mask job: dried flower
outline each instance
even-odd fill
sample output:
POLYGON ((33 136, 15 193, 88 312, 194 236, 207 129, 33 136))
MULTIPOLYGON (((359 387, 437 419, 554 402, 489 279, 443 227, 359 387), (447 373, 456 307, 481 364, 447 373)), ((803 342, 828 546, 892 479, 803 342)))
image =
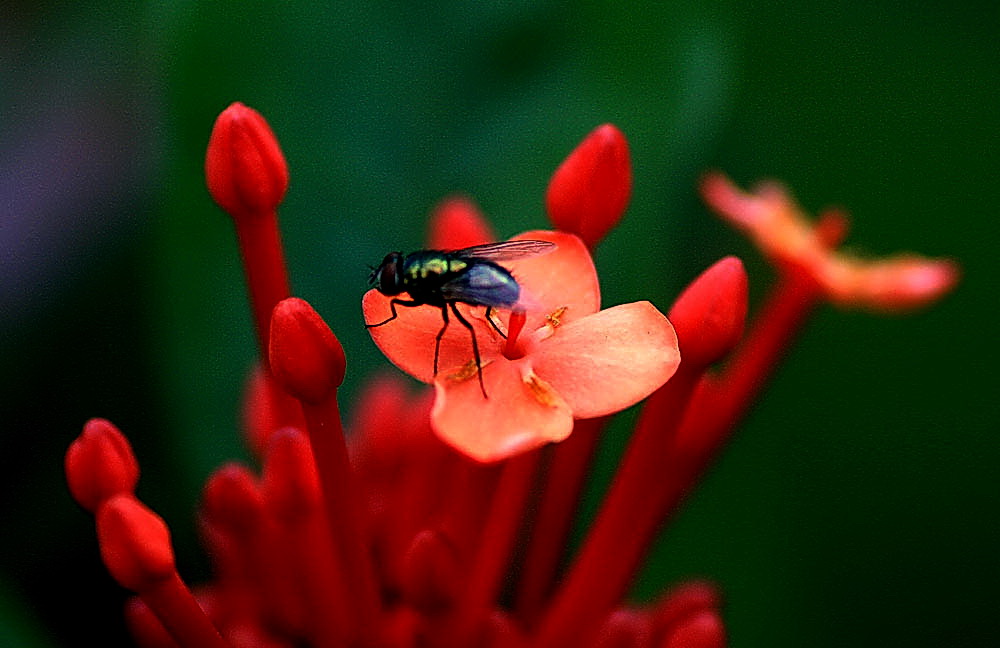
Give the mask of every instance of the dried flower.
POLYGON ((835 250, 846 230, 846 216, 835 210, 825 212, 816 226, 811 226, 787 191, 777 182, 764 183, 752 194, 743 193, 722 174, 712 173, 703 178, 702 191, 706 202, 730 223, 747 233, 768 257, 779 266, 812 279, 831 301, 840 305, 880 311, 897 311, 908 310, 932 303, 951 290, 957 281, 959 273, 956 263, 945 259, 929 259, 913 254, 902 254, 879 260, 863 259, 835 250))

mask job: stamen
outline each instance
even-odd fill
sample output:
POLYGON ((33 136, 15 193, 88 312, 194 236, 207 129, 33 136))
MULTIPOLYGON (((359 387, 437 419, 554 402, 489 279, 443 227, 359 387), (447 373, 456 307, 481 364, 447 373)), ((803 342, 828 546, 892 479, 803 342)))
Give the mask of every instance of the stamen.
POLYGON ((477 375, 481 367, 485 368, 492 362, 489 360, 484 361, 478 366, 475 359, 471 359, 453 372, 446 375, 446 379, 455 382, 463 382, 477 375))
POLYGON ((568 309, 568 306, 562 306, 546 316, 546 321, 553 329, 561 325, 561 318, 568 309))
POLYGON ((548 407, 552 407, 556 405, 558 401, 557 397, 550 386, 545 382, 533 374, 530 374, 524 377, 524 382, 528 387, 535 399, 542 405, 548 407))

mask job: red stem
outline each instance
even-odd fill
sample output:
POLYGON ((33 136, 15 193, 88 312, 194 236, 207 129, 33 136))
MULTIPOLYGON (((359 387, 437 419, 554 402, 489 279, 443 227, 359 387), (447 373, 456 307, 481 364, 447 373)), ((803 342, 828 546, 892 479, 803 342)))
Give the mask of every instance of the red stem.
POLYGON ((489 515, 482 530, 478 547, 470 563, 473 567, 464 597, 460 600, 456 615, 455 646, 472 645, 469 640, 474 639, 478 624, 486 618, 495 604, 500 587, 508 566, 537 470, 540 452, 528 452, 508 460, 503 467, 491 505, 489 515))
POLYGON ((648 401, 615 480, 598 517, 539 630, 537 646, 568 646, 583 638, 624 593, 659 526, 674 512, 722 446, 756 396, 820 296, 814 283, 803 277, 785 276, 762 307, 752 329, 735 352, 728 369, 717 383, 701 379, 702 371, 682 364, 676 375, 648 401))
POLYGON ((276 304, 290 295, 289 283, 276 212, 256 215, 234 218, 239 246, 243 259, 243 265, 249 292, 262 363, 266 370, 269 365, 268 355, 271 314, 276 304))
POLYGON ((230 648, 205 614, 190 591, 175 571, 172 576, 140 593, 140 597, 155 614, 167 630, 182 648, 230 648))
POLYGON ((320 518, 318 510, 285 521, 281 526, 281 532, 285 541, 284 546, 288 552, 295 579, 302 587, 302 603, 305 609, 310 637, 318 648, 327 648, 345 643, 346 631, 351 625, 349 615, 350 599, 342 573, 338 573, 331 550, 333 546, 327 527, 320 518))
POLYGON ((678 485, 674 472, 667 466, 670 447, 702 368, 687 367, 682 363, 677 373, 648 400, 622 462, 596 520, 540 624, 536 645, 548 648, 578 645, 595 632, 629 585, 662 520, 662 503, 665 493, 678 485))
POLYGON ((821 297, 818 286, 808 277, 786 274, 779 282, 760 309, 749 332, 734 352, 721 376, 706 382, 697 392, 677 440, 685 452, 699 456, 699 462, 706 462, 723 443, 760 393, 768 379, 821 297))
POLYGON ((520 620, 527 625, 532 625, 541 612, 544 601, 550 593, 559 568, 565 557, 567 541, 578 506, 582 489, 607 417, 575 421, 573 432, 567 440, 553 447, 551 458, 523 564, 516 600, 516 608, 520 620))
POLYGON ((303 401, 303 410, 306 418, 311 448, 319 477, 328 521, 334 541, 339 547, 349 592, 353 595, 357 633, 363 645, 372 645, 378 629, 379 594, 373 563, 364 538, 360 504, 364 500, 355 485, 348 458, 336 397, 335 389, 326 400, 315 404, 303 401))

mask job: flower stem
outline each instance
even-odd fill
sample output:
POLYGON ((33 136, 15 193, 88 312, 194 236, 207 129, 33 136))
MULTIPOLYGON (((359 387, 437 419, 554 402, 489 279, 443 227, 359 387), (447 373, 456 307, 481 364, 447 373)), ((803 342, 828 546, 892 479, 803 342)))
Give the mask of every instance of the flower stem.
POLYGON ((779 282, 760 309, 748 333, 734 352, 724 372, 718 377, 706 381, 697 392, 677 439, 684 452, 697 456, 697 463, 706 463, 725 440, 756 398, 795 337, 821 297, 818 286, 807 277, 787 273, 779 282))
POLYGON ((488 614, 494 605, 523 519, 523 514, 534 483, 540 456, 539 452, 528 452, 510 459, 504 465, 492 502, 488 518, 481 532, 479 544, 471 563, 475 568, 471 571, 465 594, 456 611, 456 646, 470 645, 469 640, 474 638, 477 626, 488 614))
POLYGON ((669 465, 669 451, 686 406, 703 369, 682 364, 676 374, 648 400, 613 483, 589 534, 556 593, 551 606, 542 619, 538 631, 537 646, 553 648, 578 644, 595 631, 627 588, 662 519, 662 501, 676 481, 669 465))
POLYGON ((183 648, 228 648, 228 643, 224 641, 212 623, 205 614, 176 571, 171 576, 139 594, 141 598, 154 613, 174 639, 183 648))
POLYGON ((265 496, 268 507, 275 519, 281 544, 285 551, 295 581, 301 588, 300 603, 307 619, 308 637, 320 648, 343 645, 350 622, 348 615, 350 594, 335 565, 334 545, 320 507, 321 493, 309 443, 303 434, 294 428, 286 428, 275 433, 267 450, 264 472, 265 496))
POLYGON ((575 421, 573 433, 563 442, 553 447, 547 472, 524 561, 516 599, 516 609, 521 622, 531 625, 541 612, 544 601, 549 594, 566 551, 566 543, 579 502, 582 488, 607 417, 575 421))
POLYGON ((355 609, 356 633, 363 645, 372 645, 377 628, 377 618, 379 607, 379 596, 373 564, 363 537, 361 513, 358 507, 363 501, 353 483, 336 397, 335 389, 329 397, 318 403, 302 402, 313 455, 320 481, 326 512, 332 535, 339 546, 342 564, 355 609))
POLYGON ((243 265, 250 297, 254 322, 264 367, 268 367, 269 334, 271 314, 276 304, 289 296, 290 291, 276 211, 269 213, 234 219, 239 246, 244 261, 243 265))

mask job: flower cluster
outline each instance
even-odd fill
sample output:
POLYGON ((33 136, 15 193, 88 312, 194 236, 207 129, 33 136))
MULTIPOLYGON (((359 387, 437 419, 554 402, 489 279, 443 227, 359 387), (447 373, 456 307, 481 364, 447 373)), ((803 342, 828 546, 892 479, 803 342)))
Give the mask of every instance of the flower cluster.
MULTIPOLYGON (((707 582, 683 583, 649 604, 627 605, 622 601, 655 535, 721 449, 813 307, 824 300, 868 308, 902 310, 931 302, 949 290, 958 276, 953 263, 912 257, 864 262, 836 252, 847 222, 841 214, 827 214, 811 227, 787 194, 771 185, 746 195, 720 175, 707 176, 702 190, 709 205, 752 237, 779 269, 778 282, 745 331, 748 278, 738 258, 722 258, 691 283, 664 315, 647 301, 600 309, 600 292, 590 252, 622 217, 632 188, 627 141, 617 128, 605 124, 591 133, 555 172, 545 200, 555 232, 529 232, 518 238, 552 242, 551 253, 504 263, 531 301, 531 308, 491 314, 467 304, 456 306, 471 325, 441 331, 441 311, 429 305, 402 309, 396 321, 371 329, 375 342, 398 367, 435 388, 413 394, 396 376, 383 376, 366 387, 345 436, 337 396, 347 362, 339 340, 307 302, 291 296, 275 214, 289 178, 275 135, 257 112, 236 103, 218 117, 210 141, 205 167, 211 194, 235 221, 262 358, 247 383, 244 416, 246 441, 261 462, 260 471, 235 463, 218 468, 205 485, 198 521, 215 570, 212 581, 191 591, 178 574, 166 524, 135 496, 139 467, 126 438, 109 421, 93 418, 67 452, 65 466, 70 492, 95 517, 102 559, 114 579, 137 595, 126 607, 126 618, 138 644, 149 647, 356 646, 417 647, 724 646, 725 636, 719 591, 707 582), (642 409, 606 499, 576 555, 567 555, 566 540, 594 450, 609 416, 642 400, 642 409), (481 363, 472 363, 470 334, 481 340, 481 363)), ((434 211, 429 247, 448 251, 492 240, 489 225, 469 201, 453 198, 434 211)), ((389 299, 374 289, 362 301, 368 323, 386 320, 389 299)))

